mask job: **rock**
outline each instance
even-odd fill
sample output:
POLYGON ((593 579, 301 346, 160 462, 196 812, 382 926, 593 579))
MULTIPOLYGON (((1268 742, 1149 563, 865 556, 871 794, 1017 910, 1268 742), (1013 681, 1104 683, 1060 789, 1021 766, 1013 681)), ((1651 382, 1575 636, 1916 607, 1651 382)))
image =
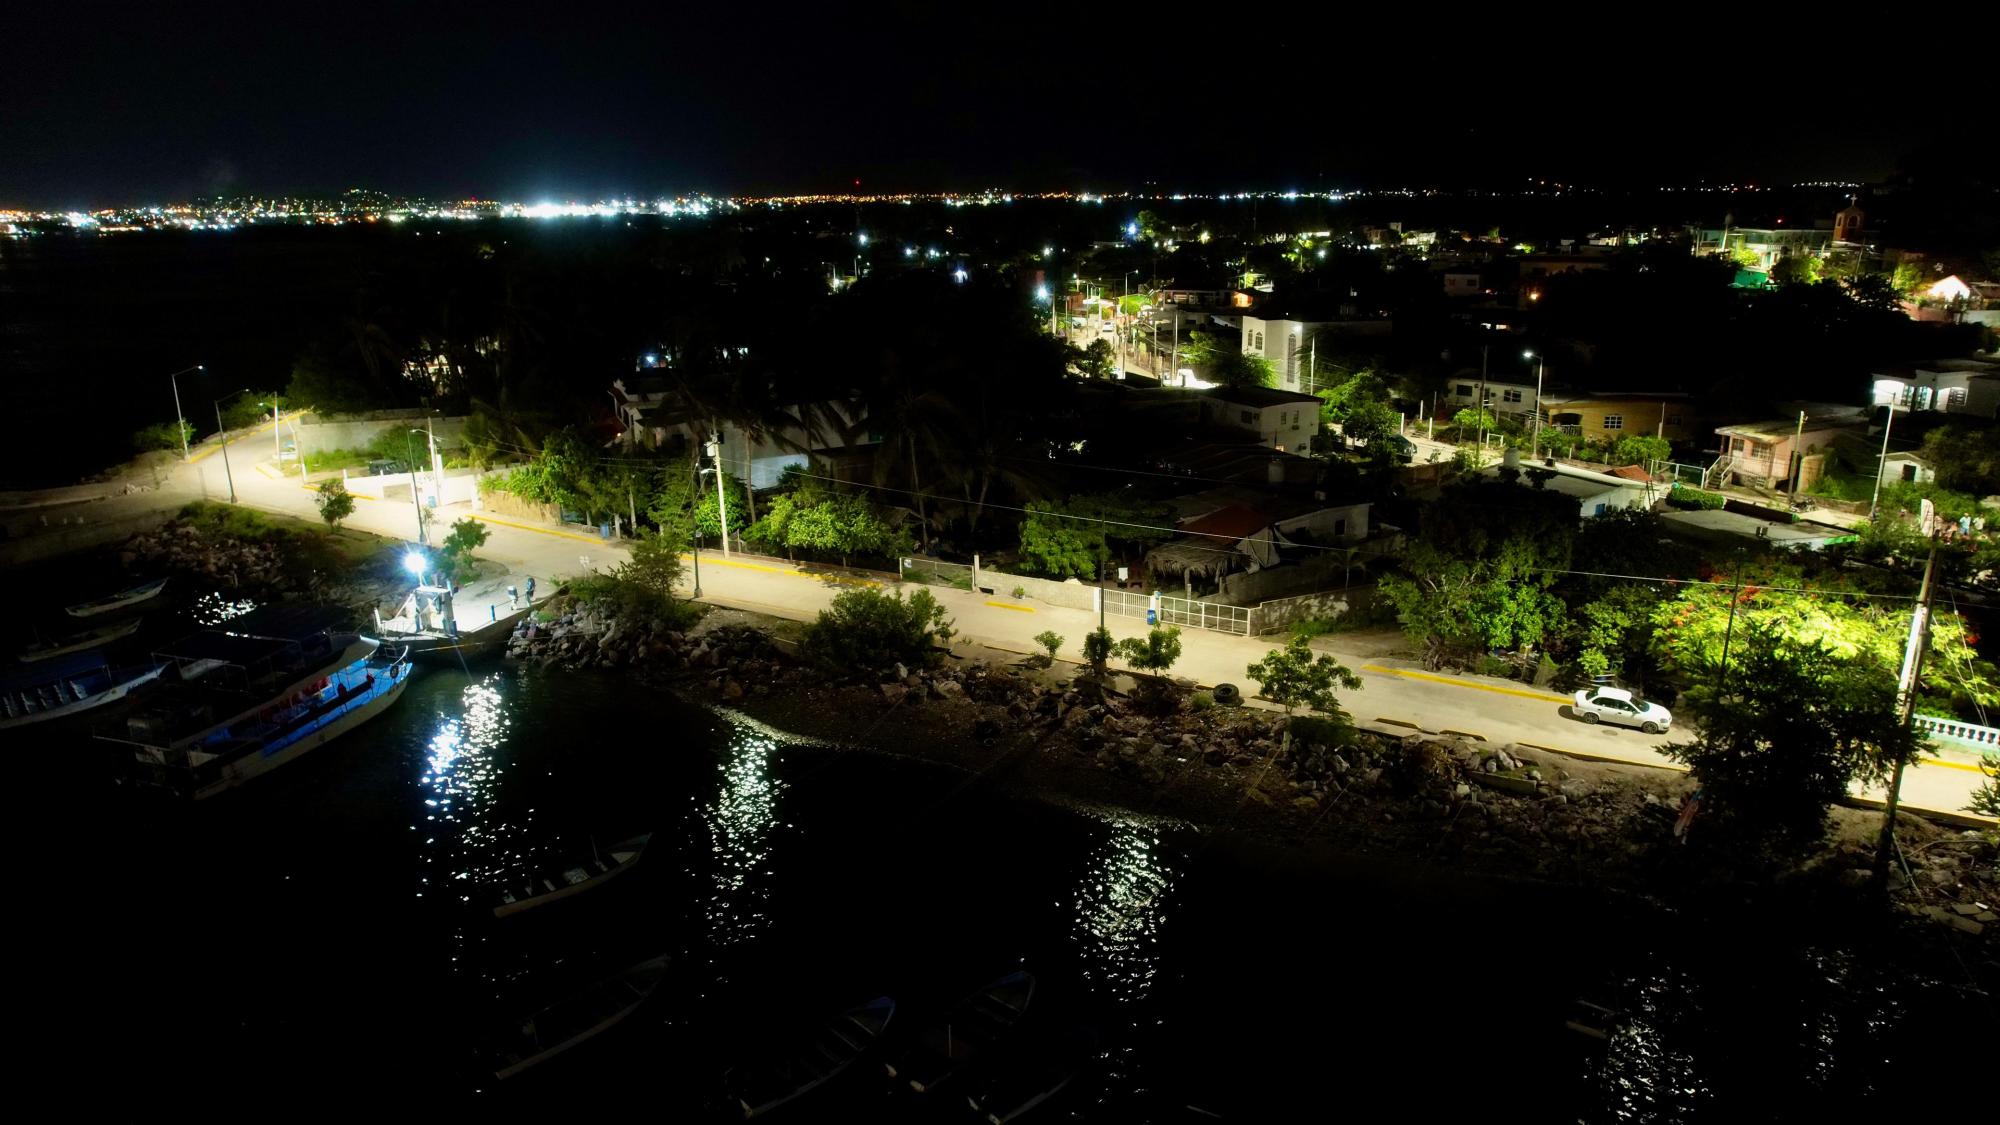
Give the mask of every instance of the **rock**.
POLYGON ((1294 798, 1292 802, 1294 807, 1303 810, 1317 809, 1320 800, 1314 796, 1306 795, 1294 798))
POLYGON ((1872 870, 1867 867, 1854 867, 1842 871, 1839 877, 1842 884, 1849 887, 1856 888, 1867 885, 1872 879, 1872 870))
POLYGON ((1364 776, 1365 780, 1372 784, 1380 781, 1384 771, 1379 767, 1374 767, 1369 769, 1364 776))
POLYGON ((1539 782, 1543 779, 1540 770, 1536 768, 1530 768, 1526 770, 1525 776, 1529 779, 1539 782))
POLYGON ((1489 775, 1497 773, 1500 768, 1497 759, 1489 757, 1481 762, 1480 767, 1482 772, 1489 775))
POLYGON ((1984 929, 1983 924, 1970 918, 1953 916, 1949 918, 1949 923, 1961 931, 1974 936, 1980 935, 1984 929))
POLYGON ((909 688, 901 683, 887 683, 879 685, 879 689, 885 698, 892 704, 902 701, 909 692, 909 688))
POLYGON ((742 685, 732 678, 724 681, 721 698, 726 701, 737 701, 744 697, 745 691, 742 685))
POLYGON ((1983 907, 1977 904, 1957 903, 1949 907, 1959 915, 1969 917, 1982 912, 1983 907))
POLYGON ((1975 921, 1986 924, 1990 924, 2000 919, 2000 915, 1991 910, 1983 910, 1973 916, 1975 921))
POLYGON ((933 685, 934 692, 942 697, 950 699, 960 699, 964 697, 965 691, 963 685, 953 680, 946 679, 939 681, 933 685))
POLYGON ((898 661, 895 666, 896 667, 897 679, 907 682, 911 674, 905 665, 898 661))
POLYGON ((1334 755, 1329 759, 1329 763, 1336 774, 1344 774, 1348 772, 1351 767, 1347 761, 1340 755, 1334 755))
POLYGON ((1572 778, 1561 782, 1559 788, 1562 795, 1572 801, 1579 801, 1593 792, 1593 787, 1588 783, 1580 779, 1572 778))
POLYGON ((1951 887, 1957 883, 1956 872, 1947 870, 1934 870, 1927 873, 1934 884, 1940 887, 1951 887))
POLYGON ((1470 795, 1472 792, 1471 786, 1467 783, 1463 782, 1456 783, 1453 793, 1454 797, 1462 799, 1470 795))

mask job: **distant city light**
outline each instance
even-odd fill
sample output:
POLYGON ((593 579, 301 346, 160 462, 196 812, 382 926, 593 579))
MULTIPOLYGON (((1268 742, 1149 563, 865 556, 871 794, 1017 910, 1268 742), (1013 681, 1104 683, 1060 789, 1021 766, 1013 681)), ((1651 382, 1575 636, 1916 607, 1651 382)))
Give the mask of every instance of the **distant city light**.
POLYGON ((1053 246, 1044 246, 1041 254, 1042 258, 1046 259, 1053 256, 1054 250, 1053 246))
POLYGON ((870 240, 866 233, 861 233, 857 236, 859 245, 866 246, 870 240))

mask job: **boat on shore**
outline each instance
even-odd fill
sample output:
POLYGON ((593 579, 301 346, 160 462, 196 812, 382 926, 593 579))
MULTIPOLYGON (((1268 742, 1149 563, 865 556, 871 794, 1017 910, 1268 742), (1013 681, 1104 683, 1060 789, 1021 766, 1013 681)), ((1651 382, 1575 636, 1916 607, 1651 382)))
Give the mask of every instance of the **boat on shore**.
POLYGON ((102 657, 85 653, 54 665, 36 665, 0 684, 0 730, 76 715, 121 699, 159 677, 169 665, 160 662, 114 670, 102 657))
POLYGON ((601 852, 594 848, 587 861, 540 873, 524 881, 500 888, 498 903, 492 908, 495 917, 505 917, 582 893, 612 879, 638 863, 650 839, 650 833, 616 843, 601 852))
POLYGON ((449 587, 420 585, 405 599, 394 617, 383 618, 378 611, 373 636, 388 644, 407 646, 412 659, 420 663, 457 663, 498 655, 504 648, 520 621, 532 610, 526 606, 511 608, 507 614, 499 614, 496 606, 489 606, 489 620, 462 625, 456 617, 453 590, 449 587))
POLYGON ((69 615, 80 618, 96 616, 148 601, 160 594, 168 582, 166 577, 149 582, 140 584, 98 599, 68 606, 66 611, 69 615))
POLYGON ((154 655, 178 670, 179 681, 164 684, 153 705, 127 716, 123 725, 97 734, 98 739, 132 746, 139 780, 198 798, 209 797, 278 768, 375 717, 394 703, 407 683, 410 667, 405 653, 328 625, 334 614, 310 607, 279 606, 256 611, 231 621, 228 628, 192 633, 154 655))
POLYGON ((895 1012, 895 1001, 886 995, 844 1011, 815 1030, 806 1041, 769 1060, 733 1071, 725 1078, 743 1120, 758 1118, 816 1089, 851 1067, 885 1032, 895 1012))
POLYGON ((67 654, 89 650, 123 638, 137 631, 141 623, 141 618, 136 617, 126 621, 109 625, 30 646, 19 654, 19 660, 28 663, 40 661, 67 654))
POLYGON ((492 1047, 489 1060, 496 1079, 509 1079, 615 1026, 647 1000, 664 977, 671 958, 663 955, 639 963, 614 976, 599 981, 571 996, 530 1015, 492 1047))
POLYGON ((1036 989, 1036 977, 1021 970, 1002 977, 973 992, 955 1004, 942 1021, 923 1030, 916 1043, 884 1068, 891 1079, 903 1079, 917 1094, 932 1091, 963 1071, 975 1058, 992 1052, 1012 1031, 1025 1014, 1036 989))

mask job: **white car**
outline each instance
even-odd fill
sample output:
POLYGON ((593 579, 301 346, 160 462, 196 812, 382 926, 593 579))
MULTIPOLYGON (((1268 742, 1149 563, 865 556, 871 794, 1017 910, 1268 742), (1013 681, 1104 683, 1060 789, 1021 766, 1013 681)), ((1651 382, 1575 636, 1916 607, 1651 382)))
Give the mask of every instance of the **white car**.
POLYGON ((1636 698, 1629 690, 1611 687, 1596 687, 1578 690, 1574 695, 1574 712, 1587 724, 1606 722, 1637 727, 1650 735, 1666 731, 1672 723, 1672 713, 1662 706, 1636 698))

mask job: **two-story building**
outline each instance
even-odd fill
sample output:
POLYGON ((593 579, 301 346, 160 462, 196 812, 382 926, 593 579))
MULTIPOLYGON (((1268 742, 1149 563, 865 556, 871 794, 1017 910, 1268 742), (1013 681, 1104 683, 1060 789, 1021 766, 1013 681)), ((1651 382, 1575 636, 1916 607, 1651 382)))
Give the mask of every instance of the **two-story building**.
POLYGON ((1281 294, 1242 316, 1241 351, 1268 359, 1277 375, 1277 387, 1290 391, 1300 391, 1314 372, 1321 338, 1387 335, 1394 323, 1354 298, 1311 292, 1296 294, 1281 294))
POLYGON ((1242 388, 1214 387, 1202 392, 1201 414, 1204 423, 1254 432, 1260 445, 1283 452, 1302 453, 1310 449, 1313 437, 1321 430, 1320 400, 1317 396, 1271 388, 1242 388))
POLYGON ((1497 414, 1532 414, 1536 401, 1536 386, 1531 383, 1500 382, 1491 380, 1481 381, 1476 373, 1455 376, 1447 382, 1439 401, 1441 413, 1447 417, 1461 409, 1478 405, 1483 385, 1486 404, 1497 414))
POLYGON ((619 439, 628 446, 643 445, 649 448, 689 451, 698 434, 719 439, 736 474, 754 489, 775 487, 788 467, 806 468, 814 456, 840 461, 854 455, 866 456, 867 449, 880 443, 880 435, 871 431, 864 408, 844 402, 795 404, 769 426, 747 427, 735 422, 713 420, 699 426, 672 392, 659 383, 619 380, 612 383, 611 395, 622 429, 619 439))
POLYGON ((1972 415, 1984 418, 2000 418, 2000 363, 1974 359, 1950 359, 1877 372, 1874 377, 1872 400, 1873 405, 1892 405, 1898 409, 1916 411, 1937 411, 1972 415))

